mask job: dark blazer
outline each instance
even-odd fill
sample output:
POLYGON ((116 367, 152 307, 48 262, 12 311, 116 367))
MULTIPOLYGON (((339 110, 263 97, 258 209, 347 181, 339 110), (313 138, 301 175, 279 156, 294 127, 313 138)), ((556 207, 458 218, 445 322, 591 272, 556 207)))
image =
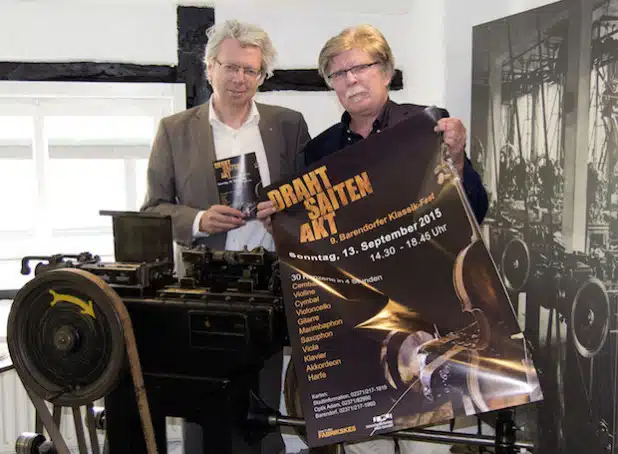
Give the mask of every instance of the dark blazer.
MULTIPOLYGON (((321 133, 308 143, 303 152, 305 165, 308 166, 327 156, 340 150, 345 144, 341 141, 344 131, 344 124, 339 122, 321 133)), ((488 209, 488 199, 486 191, 483 185, 479 174, 475 171, 469 158, 466 155, 463 176, 463 185, 472 208, 479 223, 483 221, 488 209)), ((409 117, 422 112, 426 106, 411 104, 398 104, 389 100, 388 103, 387 127, 393 126, 409 117)), ((448 112, 441 108, 443 116, 449 116, 448 112)))
MULTIPOLYGON (((186 247, 199 243, 221 250, 224 249, 227 235, 223 233, 212 235, 194 242, 192 231, 195 218, 199 211, 208 209, 212 205, 220 203, 216 183, 213 163, 216 159, 211 125, 209 121, 209 102, 162 119, 152 146, 147 173, 147 194, 141 210, 172 216, 174 241, 186 247)), ((259 127, 267 158, 271 180, 275 181, 291 177, 300 164, 296 161, 300 152, 310 138, 305 120, 301 113, 282 107, 256 103, 260 114, 259 127)))

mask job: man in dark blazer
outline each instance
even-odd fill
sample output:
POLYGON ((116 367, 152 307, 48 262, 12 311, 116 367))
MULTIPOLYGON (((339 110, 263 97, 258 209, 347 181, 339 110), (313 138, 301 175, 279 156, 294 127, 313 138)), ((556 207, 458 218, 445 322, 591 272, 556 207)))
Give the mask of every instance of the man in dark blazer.
MULTIPOLYGON (((270 182, 285 178, 296 170, 299 152, 310 138, 305 120, 300 113, 286 108, 256 103, 253 99, 259 85, 273 73, 274 48, 266 32, 255 26, 234 21, 227 21, 216 25, 207 32, 209 39, 205 51, 204 61, 213 93, 208 103, 168 117, 161 121, 152 148, 147 171, 147 194, 141 210, 170 215, 173 223, 173 236, 179 248, 203 244, 218 250, 237 250, 259 247, 274 250, 273 239, 258 220, 247 220, 242 211, 220 203, 213 164, 217 160, 255 153, 262 184, 266 187, 270 182)), ((260 375, 260 396, 270 407, 279 410, 283 354, 276 354, 268 361, 260 375)), ((208 440, 202 440, 202 428, 193 424, 185 424, 185 453, 202 453, 202 444, 208 449, 208 440)), ((261 454, 279 454, 285 450, 281 435, 275 432, 263 440, 261 454)), ((255 446, 234 446, 235 452, 257 453, 255 446)), ((181 261, 177 258, 176 267, 179 274, 183 274, 181 261)))
MULTIPOLYGON (((319 70, 326 83, 334 90, 345 111, 340 121, 320 134, 308 143, 303 152, 305 165, 308 166, 327 156, 396 124, 406 118, 423 111, 425 106, 410 104, 397 104, 389 99, 388 90, 394 71, 394 58, 389 45, 380 32, 372 26, 364 25, 346 29, 326 42, 319 55, 319 70)), ((460 120, 448 117, 448 112, 442 110, 435 130, 443 133, 443 137, 454 165, 463 181, 464 188, 479 224, 484 219, 488 206, 488 199, 480 177, 465 154, 466 131, 460 120)), ((384 438, 377 438, 361 442, 346 444, 345 451, 349 454, 395 454, 397 443, 401 454, 419 454, 431 450, 431 445, 414 441, 395 440, 384 438)), ((258 216, 267 229, 271 229, 271 215, 277 211, 271 201, 258 204, 258 216)))
MULTIPOLYGON (((394 58, 387 42, 379 31, 369 25, 349 28, 327 41, 319 56, 319 71, 328 85, 333 88, 345 110, 340 121, 309 141, 303 151, 303 163, 306 167, 335 152, 423 111, 427 107, 414 104, 398 104, 389 99, 388 90, 394 71, 394 58)), ((488 210, 488 197, 479 175, 473 167, 465 152, 466 130, 459 119, 449 117, 448 111, 439 108, 442 117, 438 121, 436 131, 441 131, 455 166, 459 172, 467 196, 478 222, 482 222, 488 210)), ((271 201, 258 204, 258 217, 270 232, 271 216, 277 211, 271 201)))
MULTIPOLYGON (((394 71, 394 59, 390 46, 378 30, 370 26, 360 26, 349 28, 327 41, 320 53, 319 60, 319 71, 326 82, 336 93, 341 104, 345 109, 340 122, 332 126, 310 141, 304 151, 305 164, 309 165, 328 155, 393 125, 423 111, 427 107, 414 104, 398 104, 389 99, 388 90, 394 71)), ((466 193, 479 223, 484 219, 488 208, 488 198, 480 177, 465 154, 466 130, 459 119, 451 118, 446 110, 440 109, 441 117, 435 130, 442 132, 454 164, 461 176, 466 193)))
MULTIPOLYGON (((303 152, 305 165, 308 166, 333 153, 364 138, 350 129, 351 116, 348 112, 344 112, 341 121, 321 133, 308 143, 303 152)), ((479 175, 473 167, 469 158, 465 155, 461 174, 465 191, 478 222, 482 222, 487 212, 488 206, 488 197, 479 175)), ((412 116, 423 112, 427 106, 411 104, 399 104, 388 99, 382 108, 379 115, 374 121, 370 134, 375 134, 412 116)), ((448 110, 440 109, 441 118, 449 118, 448 110)))

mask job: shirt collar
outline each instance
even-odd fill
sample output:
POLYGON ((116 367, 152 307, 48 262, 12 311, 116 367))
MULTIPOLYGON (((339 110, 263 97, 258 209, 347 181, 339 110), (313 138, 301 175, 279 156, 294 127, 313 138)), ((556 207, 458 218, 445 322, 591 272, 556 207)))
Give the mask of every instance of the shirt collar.
MULTIPOLYGON (((376 119, 373 124, 373 131, 381 130, 388 127, 390 109, 394 102, 388 98, 382 109, 380 113, 376 119)), ((350 125, 351 117, 349 113, 346 110, 342 115, 341 120, 344 130, 348 130, 350 125)))
MULTIPOLYGON (((247 118, 243 124, 243 126, 247 124, 252 123, 258 125, 260 118, 260 114, 255 101, 252 99, 250 111, 247 118)), ((214 108, 213 99, 212 95, 209 100, 209 121, 211 125, 217 124, 220 125, 226 125, 219 118, 214 108)))

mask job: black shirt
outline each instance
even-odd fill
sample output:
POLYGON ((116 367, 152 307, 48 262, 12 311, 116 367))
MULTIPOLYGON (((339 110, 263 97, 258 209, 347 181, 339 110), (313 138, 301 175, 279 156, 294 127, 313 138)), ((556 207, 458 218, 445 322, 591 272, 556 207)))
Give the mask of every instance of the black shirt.
MULTIPOLYGON (((350 130, 350 115, 346 112, 341 116, 341 121, 327 129, 311 140, 304 148, 301 166, 307 168, 327 156, 363 139, 362 136, 350 130)), ((464 170, 463 185, 478 222, 482 222, 488 210, 488 197, 480 176, 473 167, 471 162, 466 156, 464 164, 464 170)), ((402 121, 411 116, 422 112, 426 106, 411 104, 398 104, 389 99, 386 103, 383 110, 374 123, 370 135, 375 134, 402 121)), ((448 111, 443 111, 443 116, 448 116, 448 111)))
MULTIPOLYGON (((358 142, 362 140, 363 136, 351 130, 350 126, 351 116, 347 111, 343 113, 341 119, 342 131, 342 135, 339 149, 345 148, 347 146, 358 142)), ((373 123, 371 131, 369 135, 377 134, 378 133, 389 126, 390 111, 392 106, 394 103, 389 99, 385 104, 380 114, 373 123)))

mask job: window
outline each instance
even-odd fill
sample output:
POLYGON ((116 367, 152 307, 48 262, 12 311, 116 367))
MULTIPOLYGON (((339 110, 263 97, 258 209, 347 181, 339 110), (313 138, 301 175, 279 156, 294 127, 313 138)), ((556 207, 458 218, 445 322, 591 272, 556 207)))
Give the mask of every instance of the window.
POLYGON ((99 214, 100 210, 138 210, 144 198, 146 181, 146 168, 151 146, 160 118, 185 109, 184 86, 179 84, 141 84, 0 82, 0 208, 2 215, 0 226, 0 290, 19 288, 33 276, 20 275, 21 259, 27 255, 71 254, 87 251, 100 255, 104 260, 113 260, 113 241, 110 218, 99 214))

